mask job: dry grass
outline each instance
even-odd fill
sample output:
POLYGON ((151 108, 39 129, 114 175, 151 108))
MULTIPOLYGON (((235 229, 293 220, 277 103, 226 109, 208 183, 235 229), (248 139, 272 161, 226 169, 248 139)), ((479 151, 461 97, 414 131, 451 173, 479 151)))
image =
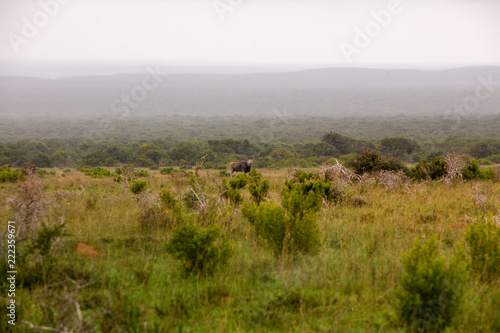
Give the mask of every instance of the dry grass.
MULTIPOLYGON (((102 282, 101 288, 90 292, 95 302, 81 314, 86 324, 85 318, 101 318, 98 313, 113 313, 128 326, 143 328, 156 322, 168 331, 177 331, 182 325, 186 331, 284 331, 288 332, 339 331, 398 331, 387 318, 391 312, 395 287, 402 272, 401 255, 413 247, 415 238, 428 238, 437 233, 441 246, 440 252, 449 260, 464 236, 468 223, 466 216, 474 216, 479 210, 499 214, 500 184, 487 182, 461 182, 451 187, 435 182, 412 184, 398 174, 386 174, 350 184, 348 175, 344 179, 353 196, 364 201, 363 205, 344 204, 323 208, 318 217, 323 247, 318 255, 294 261, 276 259, 242 216, 240 210, 223 201, 215 205, 216 218, 209 223, 217 223, 237 248, 228 270, 207 281, 181 279, 177 273, 176 264, 162 249, 162 245, 169 238, 170 230, 157 229, 149 232, 140 228, 141 202, 147 204, 160 190, 169 188, 178 198, 191 189, 188 177, 180 174, 162 175, 157 171, 149 171, 148 186, 150 190, 143 199, 125 191, 110 178, 94 179, 73 171, 65 176, 51 176, 41 179, 45 189, 59 202, 57 210, 63 214, 73 243, 81 242, 99 249, 105 255, 81 266, 95 271, 96 279, 102 282), (140 308, 140 326, 135 326, 125 315, 134 304, 140 308), (119 295, 112 308, 100 309, 114 295, 109 290, 119 295)), ((458 324, 458 331, 494 330, 500 307, 496 307, 500 288, 498 284, 486 286, 470 282, 465 315, 458 324), (474 315, 478 308, 483 312, 480 318, 474 315)), ((258 169, 271 184, 270 197, 279 201, 284 181, 294 170, 258 169)), ((209 202, 217 200, 220 180, 215 170, 198 170, 203 182, 201 189, 209 202)), ((27 307, 40 301, 41 292, 23 294, 23 303, 27 307)), ((17 184, 4 184, 0 189, 2 198, 15 194, 17 184)), ((80 300, 70 289, 66 298, 73 309, 80 300)), ((36 326, 45 326, 27 311, 26 320, 36 326)), ((329 177, 344 177, 342 169, 330 169, 329 177)), ((2 207, 0 216, 12 215, 12 210, 2 207)), ((245 200, 249 200, 248 190, 243 190, 245 200)), ((321 172, 318 167, 307 171, 321 172)))

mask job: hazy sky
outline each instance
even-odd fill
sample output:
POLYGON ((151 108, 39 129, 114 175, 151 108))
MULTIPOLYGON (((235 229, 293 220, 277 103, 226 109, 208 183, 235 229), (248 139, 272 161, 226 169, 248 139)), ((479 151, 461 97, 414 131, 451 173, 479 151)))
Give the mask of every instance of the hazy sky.
POLYGON ((41 63, 88 64, 137 65, 158 63, 182 66, 235 66, 305 68, 324 67, 445 68, 472 65, 500 65, 500 0, 403 0, 381 1, 333 0, 329 1, 305 0, 118 0, 0 0, 0 75, 10 74, 9 69, 41 63))

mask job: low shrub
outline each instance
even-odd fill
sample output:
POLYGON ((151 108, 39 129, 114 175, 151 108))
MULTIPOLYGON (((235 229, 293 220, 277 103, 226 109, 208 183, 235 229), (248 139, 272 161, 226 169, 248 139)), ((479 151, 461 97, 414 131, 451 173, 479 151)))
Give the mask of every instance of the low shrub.
POLYGON ((18 169, 4 168, 0 168, 0 182, 15 182, 18 180, 23 180, 26 176, 18 169))
POLYGON ((219 177, 229 177, 231 176, 230 173, 225 170, 222 170, 218 172, 217 175, 219 177))
POLYGON ((134 172, 134 176, 139 177, 149 177, 149 174, 147 170, 143 169, 142 170, 134 172))
POLYGON ((315 215, 311 213, 307 214, 293 215, 280 205, 276 203, 263 203, 257 206, 256 204, 244 206, 242 210, 243 214, 249 221, 255 229, 259 236, 265 240, 268 246, 277 257, 284 254, 289 254, 293 256, 300 253, 307 254, 313 254, 319 249, 320 243, 320 235, 318 226, 315 215))
POLYGON ((409 173, 412 178, 419 181, 428 179, 433 180, 438 180, 444 177, 447 171, 446 168, 446 164, 443 157, 439 156, 432 159, 429 164, 426 158, 419 161, 415 166, 416 167, 411 168, 409 173))
POLYGON ((465 237, 469 261, 468 263, 472 273, 484 281, 488 282, 500 277, 500 227, 496 226, 491 220, 491 218, 487 218, 486 221, 482 221, 477 224, 472 224, 467 231, 465 237))
POLYGON ((269 180, 265 179, 256 183, 251 183, 249 186, 249 190, 251 195, 254 202, 258 205, 265 199, 269 192, 270 186, 269 180))
POLYGON ((244 188, 247 184, 249 180, 248 176, 245 174, 241 174, 236 177, 232 178, 228 180, 222 178, 222 185, 221 192, 222 196, 230 200, 233 204, 238 205, 243 201, 243 197, 240 193, 240 189, 244 188))
POLYGON ((135 194, 138 194, 145 190, 147 186, 147 180, 142 180, 140 181, 134 181, 130 186, 130 191, 135 194))
POLYGON ((170 166, 168 167, 163 167, 159 169, 160 173, 165 175, 166 174, 171 174, 175 172, 175 171, 174 167, 170 166))
POLYGON ((422 243, 417 239, 413 248, 403 259, 405 271, 399 282, 396 292, 396 310, 399 323, 407 327, 410 331, 423 332, 440 332, 452 324, 452 319, 462 311, 464 285, 468 278, 466 266, 460 256, 456 255, 451 263, 446 263, 444 257, 438 257, 438 241, 436 235, 426 243, 422 243))
POLYGON ((282 206, 286 209, 293 215, 302 215, 308 212, 315 212, 319 211, 324 200, 332 202, 338 202, 341 198, 334 187, 333 187, 331 182, 320 179, 312 179, 312 173, 308 174, 302 171, 298 171, 292 180, 285 181, 285 187, 282 191, 282 206))
POLYGON ((234 252, 234 246, 230 244, 225 236, 223 236, 219 227, 212 227, 205 229, 198 229, 195 225, 189 224, 173 230, 171 239, 167 245, 167 251, 182 262, 183 271, 185 275, 193 274, 198 275, 212 275, 214 272, 227 266, 230 258, 234 252))
POLYGON ((375 172, 384 170, 387 171, 397 171, 401 170, 407 173, 408 169, 402 161, 394 157, 388 157, 374 150, 366 149, 352 157, 346 162, 346 166, 353 169, 357 174, 361 174, 375 172))
POLYGON ((85 169, 85 175, 90 176, 94 178, 101 178, 106 176, 112 176, 112 173, 108 170, 101 167, 97 167, 93 169, 85 169))

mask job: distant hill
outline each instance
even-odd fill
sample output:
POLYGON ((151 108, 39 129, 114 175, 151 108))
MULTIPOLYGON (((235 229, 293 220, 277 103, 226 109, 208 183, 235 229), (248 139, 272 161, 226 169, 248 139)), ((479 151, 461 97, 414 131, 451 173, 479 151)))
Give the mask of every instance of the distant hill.
MULTIPOLYGON (((149 92, 144 100, 128 105, 121 97, 131 93, 134 87, 141 87, 146 74, 129 74, 106 76, 87 76, 51 79, 20 77, 0 77, 0 115, 16 117, 34 116, 79 117, 112 116, 123 113, 124 107, 128 108, 129 116, 179 115, 273 115, 273 109, 283 110, 284 106, 289 114, 340 115, 443 114, 457 103, 462 104, 467 96, 474 95, 476 86, 480 84, 479 77, 492 77, 494 81, 500 82, 500 67, 470 67, 436 71, 363 69, 349 68, 330 68, 281 73, 268 73, 233 75, 201 74, 179 74, 163 75, 161 85, 149 92)), ((475 114, 500 114, 500 85, 498 85, 491 97, 481 102, 475 114)))

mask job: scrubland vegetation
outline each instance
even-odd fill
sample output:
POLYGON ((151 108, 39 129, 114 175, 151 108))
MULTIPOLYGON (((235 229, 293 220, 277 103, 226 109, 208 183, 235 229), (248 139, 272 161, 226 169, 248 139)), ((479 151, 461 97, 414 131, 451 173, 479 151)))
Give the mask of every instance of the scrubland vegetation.
POLYGON ((90 119, 69 120, 61 119, 42 120, 32 119, 4 119, 0 125, 0 166, 11 164, 15 167, 20 167, 26 162, 45 168, 56 167, 114 167, 127 164, 140 168, 193 167, 205 155, 203 168, 225 170, 230 161, 254 159, 256 168, 318 167, 333 157, 345 161, 365 148, 375 149, 386 155, 396 157, 408 163, 415 163, 424 158, 430 162, 433 158, 454 151, 468 154, 484 165, 500 163, 500 117, 493 115, 486 116, 455 120, 424 116, 316 117, 261 118, 243 117, 218 117, 206 118, 184 117, 133 118, 126 121, 116 119, 111 122, 110 129, 101 129, 102 120, 90 119))
POLYGON ((94 167, 49 169, 38 176, 19 173, 18 182, 0 182, 1 221, 14 220, 18 223, 17 270, 18 331, 47 330, 85 332, 228 332, 232 331, 331 332, 438 332, 495 332, 500 330, 500 173, 498 167, 479 168, 476 159, 456 153, 421 161, 411 166, 373 150, 365 149, 344 158, 344 166, 333 159, 315 168, 260 168, 248 174, 228 177, 225 171, 205 168, 210 159, 193 159, 193 168, 163 167, 157 170, 94 167), (91 251, 76 251, 79 242, 93 247, 91 251))

